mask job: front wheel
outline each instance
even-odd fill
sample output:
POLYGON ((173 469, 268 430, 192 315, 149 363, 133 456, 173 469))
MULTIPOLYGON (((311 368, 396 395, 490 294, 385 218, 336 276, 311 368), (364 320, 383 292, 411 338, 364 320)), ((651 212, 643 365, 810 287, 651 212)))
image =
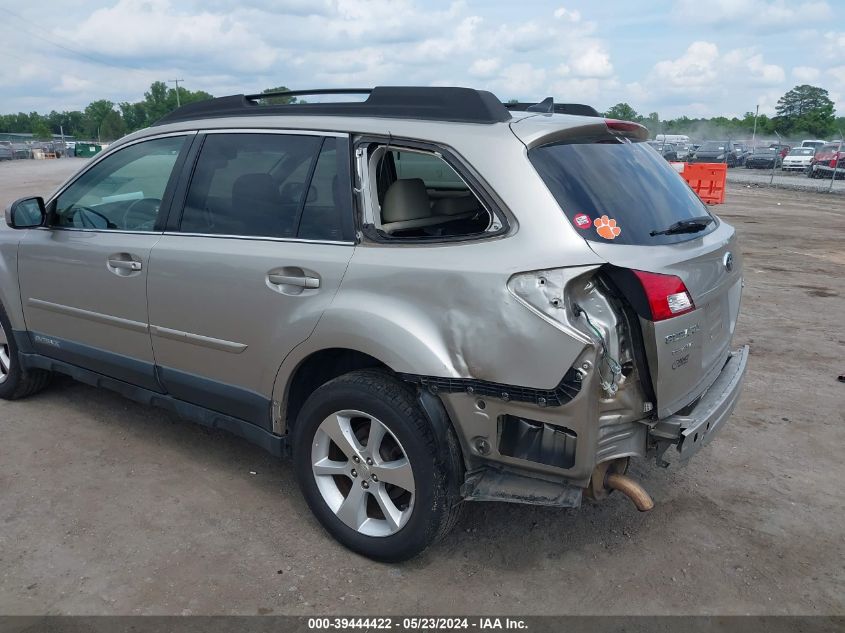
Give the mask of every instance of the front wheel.
POLYGON ((413 389, 382 371, 362 370, 343 375, 321 386, 308 398, 296 420, 293 432, 294 465, 300 487, 310 508, 327 531, 346 547, 375 560, 395 562, 410 559, 447 532, 455 522, 460 501, 458 490, 459 469, 455 463, 452 442, 436 436, 431 424, 417 403, 413 389))
POLYGON ((37 369, 26 369, 21 366, 18 355, 18 350, 10 322, 2 306, 0 306, 0 399, 13 400, 30 396, 44 389, 49 382, 51 376, 50 372, 37 369))

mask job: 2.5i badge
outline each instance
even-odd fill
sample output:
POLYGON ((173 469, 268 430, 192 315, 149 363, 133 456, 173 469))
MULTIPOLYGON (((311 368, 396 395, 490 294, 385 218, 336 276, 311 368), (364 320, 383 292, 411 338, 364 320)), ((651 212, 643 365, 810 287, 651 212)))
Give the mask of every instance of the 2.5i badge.
POLYGON ((576 227, 580 229, 589 229, 592 224, 592 219, 587 215, 583 213, 579 213, 574 216, 572 220, 576 227))

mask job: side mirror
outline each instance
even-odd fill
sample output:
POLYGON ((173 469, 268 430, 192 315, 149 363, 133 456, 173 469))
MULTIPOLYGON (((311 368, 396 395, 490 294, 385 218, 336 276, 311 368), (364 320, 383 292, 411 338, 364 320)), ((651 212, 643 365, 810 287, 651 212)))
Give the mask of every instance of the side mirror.
POLYGON ((46 220, 47 215, 44 200, 40 197, 20 198, 8 206, 5 212, 6 223, 10 228, 17 229, 36 228, 44 225, 46 220))

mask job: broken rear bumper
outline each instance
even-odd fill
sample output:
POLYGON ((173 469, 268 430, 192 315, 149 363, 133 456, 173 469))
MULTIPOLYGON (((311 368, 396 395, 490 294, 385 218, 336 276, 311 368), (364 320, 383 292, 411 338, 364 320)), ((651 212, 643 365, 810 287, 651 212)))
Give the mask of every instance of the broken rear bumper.
POLYGON ((716 433, 730 416, 739 398, 746 369, 749 351, 748 345, 732 352, 716 380, 688 413, 672 415, 659 421, 650 431, 650 436, 664 449, 670 445, 677 445, 681 460, 687 460, 713 439, 716 433))

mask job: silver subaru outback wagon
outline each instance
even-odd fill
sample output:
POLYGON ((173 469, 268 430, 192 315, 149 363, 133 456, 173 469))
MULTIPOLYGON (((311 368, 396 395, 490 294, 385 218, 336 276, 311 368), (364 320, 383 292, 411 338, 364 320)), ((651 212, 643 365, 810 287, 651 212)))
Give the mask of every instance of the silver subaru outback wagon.
POLYGON ((366 100, 286 105, 265 102, 267 95, 225 97, 181 107, 150 128, 125 137, 88 164, 48 199, 20 199, 5 211, 9 230, 0 231, 0 291, 2 331, 0 398, 32 396, 56 371, 249 439, 275 454, 292 456, 302 492, 320 523, 342 544, 375 560, 409 559, 449 530, 463 500, 488 500, 570 507, 620 491, 642 511, 654 505, 648 493, 626 473, 630 458, 685 461, 711 440, 736 406, 748 350, 731 348, 742 288, 742 261, 733 228, 713 214, 648 143, 645 129, 634 123, 604 119, 588 106, 552 103, 504 105, 490 93, 463 88, 380 87, 363 91, 366 100))

